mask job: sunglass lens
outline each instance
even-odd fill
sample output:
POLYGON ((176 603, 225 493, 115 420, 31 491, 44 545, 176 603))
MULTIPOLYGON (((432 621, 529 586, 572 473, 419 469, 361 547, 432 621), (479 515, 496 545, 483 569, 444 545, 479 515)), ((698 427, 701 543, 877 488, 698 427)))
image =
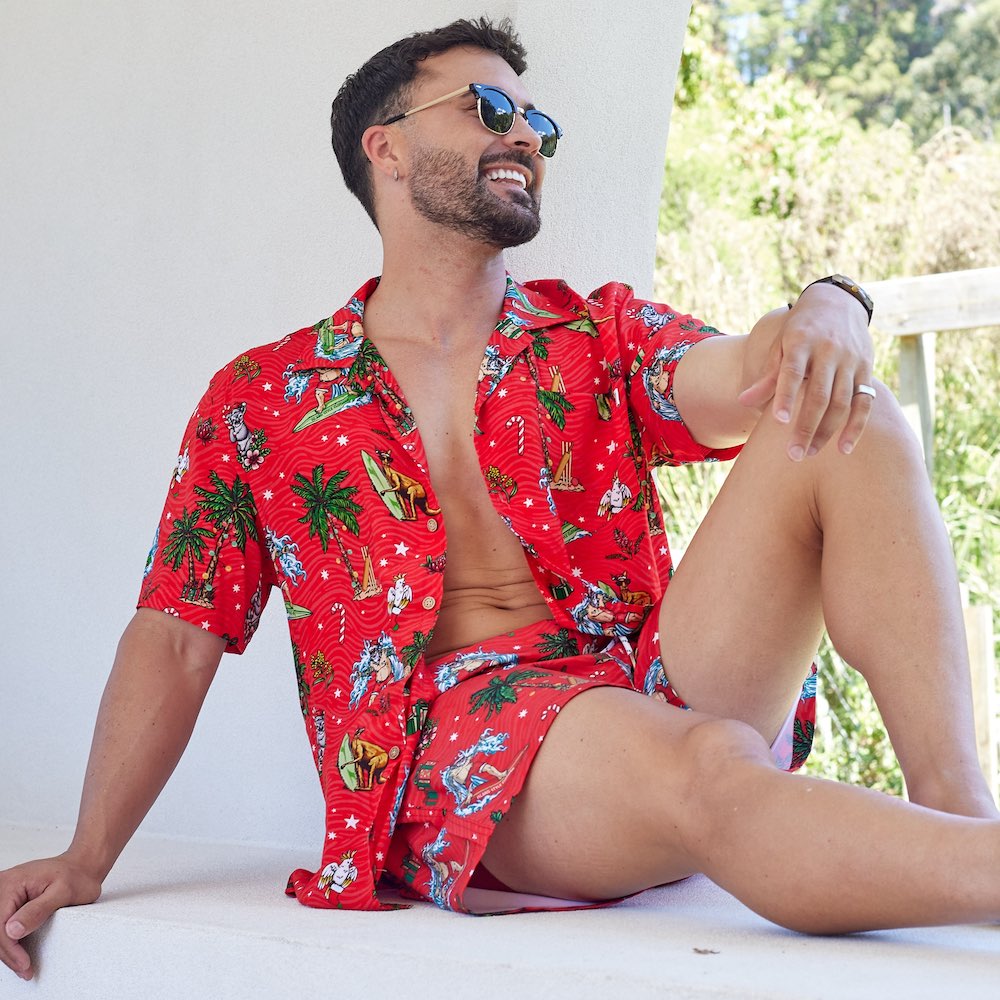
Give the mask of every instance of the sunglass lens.
POLYGON ((529 110, 526 115, 528 122, 532 128, 539 136, 541 140, 539 152, 546 157, 552 157, 556 149, 560 133, 557 124, 545 114, 536 110, 529 110))
POLYGON ((483 87, 478 90, 479 108, 480 117, 485 127, 497 134, 504 135, 510 131, 514 123, 515 109, 507 95, 500 91, 492 88, 483 87))

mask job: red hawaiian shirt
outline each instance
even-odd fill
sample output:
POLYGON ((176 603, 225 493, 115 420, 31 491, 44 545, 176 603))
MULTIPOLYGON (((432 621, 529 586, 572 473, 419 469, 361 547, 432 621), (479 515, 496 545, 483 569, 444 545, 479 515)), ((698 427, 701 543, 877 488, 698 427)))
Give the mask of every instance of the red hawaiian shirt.
MULTIPOLYGON (((326 801, 326 835, 319 869, 293 873, 289 889, 308 906, 382 909, 376 890, 428 706, 448 681, 420 669, 442 597, 447 552, 445 524, 428 475, 423 443, 400 387, 362 326, 365 302, 378 283, 373 278, 333 317, 236 358, 216 374, 188 424, 144 576, 139 606, 163 610, 223 637, 230 652, 243 652, 273 588, 280 589, 286 610, 302 710, 326 801), (352 766, 359 746, 376 747, 383 765, 377 781, 359 782, 352 766)), ((693 441, 672 400, 673 369, 690 346, 717 331, 668 307, 635 299, 629 286, 610 283, 584 299, 559 280, 517 284, 509 277, 502 311, 482 361, 475 405, 475 446, 496 512, 521 541, 531 571, 558 628, 591 636, 629 636, 638 630, 669 579, 672 564, 650 470, 657 465, 732 457, 738 450, 713 451, 693 441)))

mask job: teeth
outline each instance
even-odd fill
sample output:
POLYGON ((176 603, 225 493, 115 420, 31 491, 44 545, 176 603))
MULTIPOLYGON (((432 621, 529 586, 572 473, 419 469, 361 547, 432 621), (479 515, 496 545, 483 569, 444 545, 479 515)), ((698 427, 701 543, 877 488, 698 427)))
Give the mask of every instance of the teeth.
POLYGON ((519 183, 523 190, 526 188, 526 179, 523 174, 517 171, 508 169, 493 169, 486 172, 486 175, 489 180, 512 180, 519 183))

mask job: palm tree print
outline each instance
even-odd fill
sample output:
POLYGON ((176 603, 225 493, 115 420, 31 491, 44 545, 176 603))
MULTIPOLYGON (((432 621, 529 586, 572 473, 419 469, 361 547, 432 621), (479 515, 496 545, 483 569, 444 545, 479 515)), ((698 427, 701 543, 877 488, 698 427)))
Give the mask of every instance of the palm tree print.
POLYGON ((543 638, 538 647, 539 651, 543 654, 542 659, 549 660, 579 655, 579 645, 575 636, 568 628, 562 627, 555 633, 543 633, 543 638))
POLYGON ((201 561, 206 542, 213 535, 209 529, 199 526, 200 511, 197 506, 189 513, 184 506, 181 517, 173 521, 174 529, 168 537, 163 552, 163 562, 175 571, 180 569, 185 559, 188 559, 189 577, 181 592, 181 600, 189 603, 212 607, 202 596, 201 587, 197 584, 195 572, 195 563, 201 561))
POLYGON ((194 487, 195 492, 202 498, 197 507, 203 511, 208 522, 214 525, 218 533, 216 544, 205 572, 202 586, 204 599, 211 603, 214 591, 214 578, 222 548, 226 540, 232 536, 236 545, 244 553, 248 537, 256 541, 258 537, 256 523, 256 508, 249 486, 236 476, 230 488, 214 470, 208 475, 215 491, 198 486, 194 487))
MULTIPOLYGON (((529 669, 511 671, 505 674, 493 676, 485 687, 471 695, 469 714, 473 714, 485 706, 487 710, 487 721, 494 713, 499 714, 505 704, 515 704, 517 700, 517 688, 529 680, 547 676, 547 672, 529 669)), ((551 685, 533 685, 544 687, 551 685)))
POLYGON ((310 480, 298 472, 295 476, 296 483, 291 486, 291 490, 302 498, 305 514, 298 521, 309 526, 309 537, 318 536, 324 553, 328 550, 329 539, 331 530, 344 562, 348 570, 356 593, 360 592, 361 582, 351 563, 337 527, 338 522, 357 537, 360 531, 357 515, 364 509, 352 499, 358 487, 341 485, 349 470, 342 470, 323 483, 324 464, 314 466, 310 480))
MULTIPOLYGON (((364 338, 348 372, 348 377, 360 388, 368 389, 380 371, 388 371, 388 367, 372 340, 364 338)), ((390 400, 396 413, 394 417, 402 434, 408 433, 412 428, 413 423, 411 411, 403 399, 394 391, 385 378, 380 378, 382 393, 390 400)))
POLYGON ((431 638, 430 634, 418 630, 413 633, 413 642, 404 646, 400 651, 401 658, 410 668, 415 667, 418 660, 424 651, 431 638))

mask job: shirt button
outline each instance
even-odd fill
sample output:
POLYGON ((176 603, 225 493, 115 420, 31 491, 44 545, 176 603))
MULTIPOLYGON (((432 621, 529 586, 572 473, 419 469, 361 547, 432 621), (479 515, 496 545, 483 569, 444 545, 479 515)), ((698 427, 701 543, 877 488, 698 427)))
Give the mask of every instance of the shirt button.
POLYGON ((434 608, 436 604, 436 599, 432 596, 427 596, 421 601, 422 607, 426 610, 430 610, 434 608))
POLYGON ((438 521, 432 517, 427 519, 427 529, 431 532, 435 532, 438 528, 438 521))

